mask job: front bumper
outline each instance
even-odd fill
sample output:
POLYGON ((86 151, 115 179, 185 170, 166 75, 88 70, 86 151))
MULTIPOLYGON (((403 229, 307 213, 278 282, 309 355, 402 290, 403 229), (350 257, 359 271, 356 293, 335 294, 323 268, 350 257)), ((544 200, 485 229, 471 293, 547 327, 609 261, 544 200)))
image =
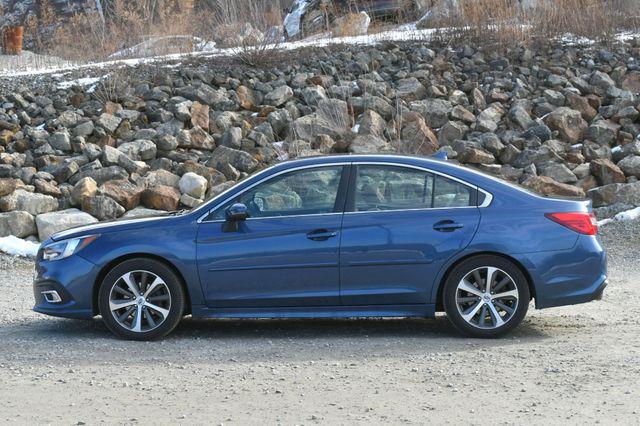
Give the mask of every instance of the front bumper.
POLYGON ((93 287, 100 269, 94 264, 77 255, 73 255, 68 258, 56 261, 45 261, 39 256, 36 261, 36 272, 33 287, 35 303, 33 310, 39 313, 54 316, 70 318, 89 319, 95 316, 93 305, 93 287), (60 300, 56 302, 54 297, 44 297, 47 292, 58 294, 60 300))

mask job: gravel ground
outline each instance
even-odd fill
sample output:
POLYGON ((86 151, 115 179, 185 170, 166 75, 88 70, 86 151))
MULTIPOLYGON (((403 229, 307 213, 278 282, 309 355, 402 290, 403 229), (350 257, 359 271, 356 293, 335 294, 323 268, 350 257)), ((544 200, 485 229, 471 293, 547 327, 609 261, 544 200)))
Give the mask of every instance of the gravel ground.
POLYGON ((100 321, 78 321, 49 318, 32 313, 31 262, 20 259, 0 256, 0 423, 107 424, 189 423, 202 424, 306 424, 453 423, 562 424, 606 423, 637 424, 640 418, 640 297, 637 287, 640 276, 640 221, 611 223, 600 231, 608 251, 611 283, 602 302, 531 312, 523 324, 509 337, 498 340, 461 339, 443 317, 421 320, 185 320, 167 340, 150 344, 114 340, 100 321))

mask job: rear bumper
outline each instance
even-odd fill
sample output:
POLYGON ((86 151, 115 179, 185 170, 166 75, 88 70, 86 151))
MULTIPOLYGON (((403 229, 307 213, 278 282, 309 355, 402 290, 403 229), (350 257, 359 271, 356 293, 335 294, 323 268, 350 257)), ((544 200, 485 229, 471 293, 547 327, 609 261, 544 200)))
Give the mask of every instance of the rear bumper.
POLYGON ((568 305, 584 303, 601 299, 605 288, 608 284, 606 254, 596 237, 581 235, 571 250, 562 251, 531 253, 524 255, 520 258, 531 276, 535 290, 536 308, 540 309, 568 305))

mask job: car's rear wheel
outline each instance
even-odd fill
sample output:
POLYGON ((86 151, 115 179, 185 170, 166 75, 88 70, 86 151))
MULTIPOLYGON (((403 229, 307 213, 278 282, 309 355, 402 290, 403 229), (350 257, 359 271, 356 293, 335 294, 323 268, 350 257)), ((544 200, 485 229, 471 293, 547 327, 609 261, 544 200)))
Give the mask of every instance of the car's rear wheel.
POLYGON ((468 336, 486 338, 498 337, 508 332, 517 326, 524 318, 528 309, 530 298, 528 283, 526 278, 520 269, 512 262, 499 256, 483 255, 465 260, 454 268, 448 276, 443 293, 445 310, 449 319, 457 329, 468 336))
POLYGON ((120 263, 108 272, 103 281, 99 291, 98 300, 100 310, 104 323, 113 333, 122 338, 133 340, 151 340, 164 337, 176 327, 182 317, 185 304, 185 298, 180 279, 173 270, 161 262, 150 259, 132 259, 120 263))

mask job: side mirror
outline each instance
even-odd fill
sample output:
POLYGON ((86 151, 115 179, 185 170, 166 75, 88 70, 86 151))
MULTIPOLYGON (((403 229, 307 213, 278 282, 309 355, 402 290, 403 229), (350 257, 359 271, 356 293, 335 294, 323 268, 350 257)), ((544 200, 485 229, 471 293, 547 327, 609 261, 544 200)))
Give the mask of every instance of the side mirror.
POLYGON ((229 207, 226 211, 226 220, 229 222, 237 222, 246 220, 248 217, 248 213, 246 205, 239 203, 235 203, 229 207))

